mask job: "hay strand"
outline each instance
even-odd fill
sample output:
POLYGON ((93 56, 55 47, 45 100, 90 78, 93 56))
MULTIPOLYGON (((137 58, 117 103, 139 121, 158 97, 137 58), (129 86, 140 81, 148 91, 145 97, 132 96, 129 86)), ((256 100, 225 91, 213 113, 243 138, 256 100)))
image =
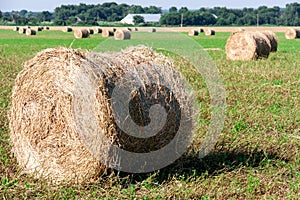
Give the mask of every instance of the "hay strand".
POLYGON ((90 34, 89 30, 85 29, 76 29, 74 32, 74 37, 78 39, 83 38, 87 38, 91 35, 90 34))
POLYGON ((257 32, 252 32, 245 31, 241 32, 236 32, 231 35, 228 39, 227 41, 226 48, 227 59, 232 60, 256 60, 263 57, 267 58, 269 55, 271 48, 270 43, 268 39, 264 34, 257 32))
POLYGON ((126 30, 122 30, 121 29, 117 30, 114 34, 114 39, 117 40, 129 40, 131 38, 131 34, 130 31, 126 30))

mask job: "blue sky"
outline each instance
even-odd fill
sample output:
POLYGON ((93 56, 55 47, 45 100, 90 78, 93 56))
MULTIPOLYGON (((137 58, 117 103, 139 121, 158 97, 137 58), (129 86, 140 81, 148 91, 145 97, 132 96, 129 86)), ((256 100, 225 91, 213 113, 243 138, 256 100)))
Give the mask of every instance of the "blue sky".
POLYGON ((113 2, 139 5, 146 6, 153 5, 164 8, 168 8, 172 6, 180 7, 185 6, 191 9, 197 9, 201 7, 208 7, 225 6, 229 8, 240 8, 249 7, 256 8, 260 6, 265 5, 269 7, 277 6, 284 7, 287 3, 300 2, 299 0, 174 0, 122 0, 108 0, 104 1, 98 0, 0 0, 0 10, 3 11, 20 10, 24 9, 32 11, 42 11, 46 10, 53 11, 57 7, 63 4, 77 4, 82 3, 91 4, 95 4, 107 2, 113 2))

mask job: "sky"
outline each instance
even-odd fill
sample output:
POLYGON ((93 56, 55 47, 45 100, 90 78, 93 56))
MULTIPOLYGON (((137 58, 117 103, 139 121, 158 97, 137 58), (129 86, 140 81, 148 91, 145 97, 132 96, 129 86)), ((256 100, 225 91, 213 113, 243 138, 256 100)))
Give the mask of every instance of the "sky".
POLYGON ((247 7, 256 8, 263 5, 270 7, 276 6, 283 7, 288 3, 300 2, 299 0, 103 0, 105 1, 99 0, 0 0, 0 10, 3 11, 13 11, 11 10, 19 11, 23 9, 31 11, 46 11, 44 10, 53 11, 57 7, 61 5, 76 4, 82 3, 89 4, 101 4, 105 2, 115 2, 119 4, 121 3, 125 3, 129 5, 138 5, 147 6, 154 5, 158 7, 162 7, 163 9, 167 9, 171 7, 171 6, 175 6, 179 8, 184 6, 190 9, 198 9, 201 7, 210 7, 225 6, 228 8, 242 8, 247 7))

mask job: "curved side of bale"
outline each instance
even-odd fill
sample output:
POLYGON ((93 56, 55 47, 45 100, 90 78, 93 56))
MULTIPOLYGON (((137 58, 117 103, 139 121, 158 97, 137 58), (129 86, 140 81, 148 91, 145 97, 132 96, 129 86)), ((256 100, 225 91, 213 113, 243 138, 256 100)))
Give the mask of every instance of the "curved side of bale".
POLYGON ((206 28, 205 33, 206 36, 215 35, 215 31, 211 29, 207 29, 206 28))
POLYGON ((63 32, 72 32, 73 31, 72 27, 64 27, 63 30, 63 32))
POLYGON ((227 59, 232 60, 256 60, 259 58, 264 57, 268 57, 270 52, 271 48, 270 44, 267 38, 264 34, 256 32, 250 32, 244 31, 242 32, 238 32, 234 33, 228 38, 226 46, 226 51, 227 59))
POLYGON ((19 31, 19 27, 17 26, 16 25, 13 29, 13 31, 19 31))
POLYGON ((262 33, 267 37, 270 42, 271 50, 271 52, 276 52, 278 47, 278 39, 275 33, 271 31, 263 31, 262 33))
POLYGON ((107 38, 105 37, 110 37, 114 36, 114 31, 109 29, 103 29, 102 32, 102 37, 107 38))
POLYGON ((300 30, 293 28, 288 28, 285 33, 286 40, 287 39, 295 39, 300 38, 300 30))
POLYGON ((84 73, 81 68, 81 64, 85 59, 85 55, 81 52, 64 48, 47 49, 39 53, 32 59, 25 64, 23 69, 16 78, 12 94, 12 104, 10 114, 10 126, 11 130, 10 134, 13 147, 13 152, 19 164, 24 170, 24 172, 33 174, 38 178, 44 178, 48 179, 52 182, 73 182, 77 183, 83 181, 99 174, 105 167, 98 162, 84 147, 78 134, 73 114, 73 100, 72 91, 75 90, 73 81, 74 74, 79 73, 84 73))
POLYGON ((126 30, 119 30, 121 29, 117 30, 114 34, 114 39, 117 40, 129 40, 131 38, 131 34, 130 31, 126 30))
POLYGON ((26 35, 29 35, 27 36, 32 35, 36 35, 36 30, 31 29, 27 29, 26 31, 26 35))
POLYGON ((191 36, 195 36, 199 35, 199 32, 196 30, 189 30, 188 35, 191 36))
POLYGON ((20 27, 18 32, 20 33, 18 34, 25 34, 26 32, 26 28, 20 27))
POLYGON ((80 38, 88 38, 90 34, 89 30, 85 29, 75 29, 74 33, 74 37, 79 39, 80 38))

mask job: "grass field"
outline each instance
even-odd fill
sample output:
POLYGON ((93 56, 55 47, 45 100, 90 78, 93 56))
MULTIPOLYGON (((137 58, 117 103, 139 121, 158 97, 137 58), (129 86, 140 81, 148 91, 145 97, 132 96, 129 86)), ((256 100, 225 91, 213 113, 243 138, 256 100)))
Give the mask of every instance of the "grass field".
MULTIPOLYGON (((279 51, 271 54, 268 59, 253 61, 226 61, 225 48, 226 41, 230 33, 219 33, 215 36, 208 37, 203 35, 194 37, 195 41, 205 48, 221 48, 217 51, 208 51, 222 74, 227 94, 227 108, 226 119, 223 131, 214 150, 203 159, 198 159, 196 153, 201 146, 199 143, 200 139, 196 136, 191 148, 184 156, 168 167, 149 174, 131 174, 121 173, 117 177, 117 171, 112 171, 105 175, 80 186, 68 185, 51 186, 40 180, 36 180, 28 175, 22 175, 11 152, 7 114, 11 101, 10 97, 15 77, 22 68, 22 63, 31 58, 39 51, 46 48, 61 46, 86 49, 91 50, 105 40, 99 36, 94 35, 89 39, 73 39, 72 33, 64 33, 60 31, 39 32, 37 36, 25 36, 9 30, 0 30, 0 160, 0 197, 4 199, 125 199, 260 199, 300 199, 300 193, 300 58, 300 40, 286 40, 283 33, 278 33, 279 41, 279 51)), ((187 66, 183 73, 194 87, 201 103, 201 117, 199 124, 198 133, 205 132, 209 123, 209 98, 201 77, 193 77, 192 69, 187 66)))

